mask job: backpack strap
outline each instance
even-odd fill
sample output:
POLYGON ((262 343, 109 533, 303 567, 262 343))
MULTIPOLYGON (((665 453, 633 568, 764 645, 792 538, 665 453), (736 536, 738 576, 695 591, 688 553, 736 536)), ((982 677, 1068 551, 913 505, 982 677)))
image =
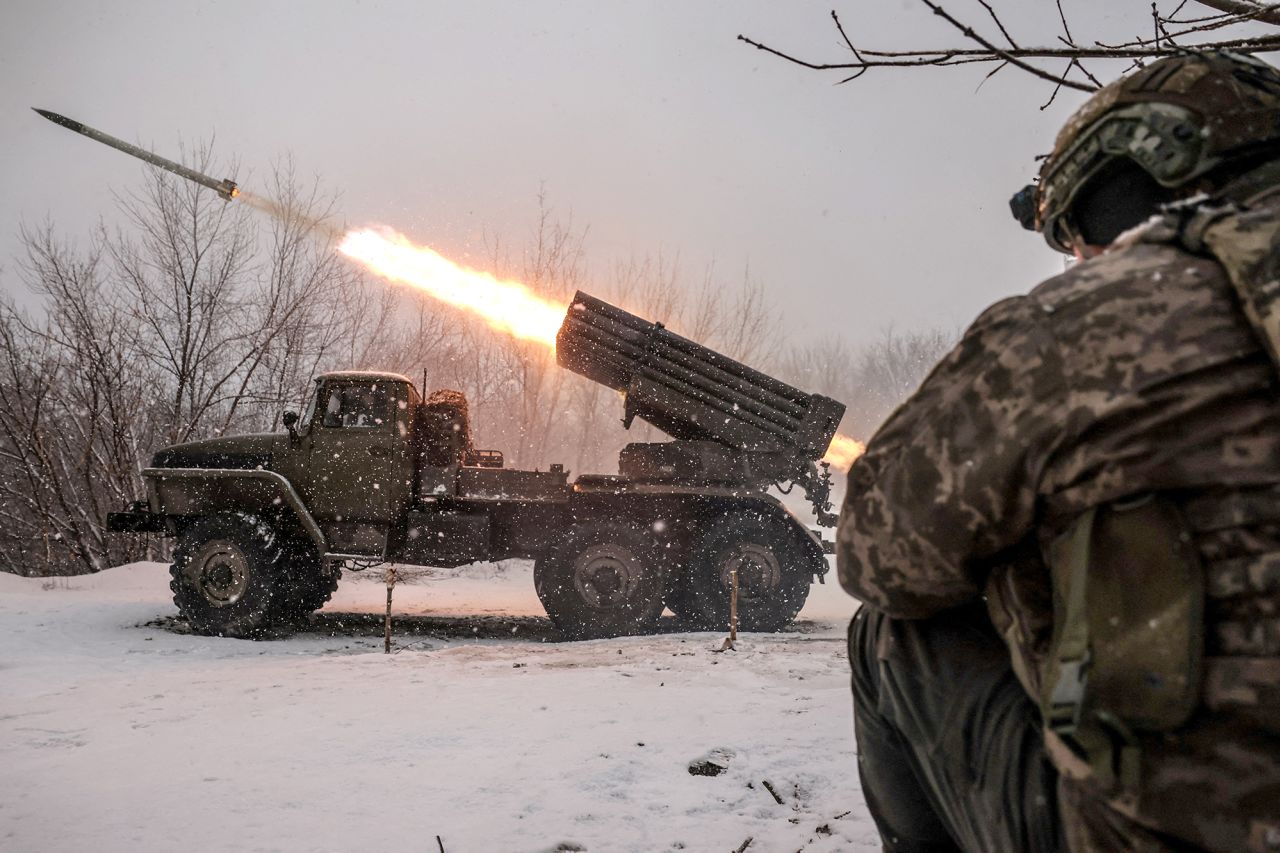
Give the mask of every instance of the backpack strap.
POLYGON ((1078 730, 1087 684, 1091 654, 1087 602, 1087 590, 1092 536, 1097 510, 1095 506, 1079 517, 1064 535, 1065 563, 1054 566, 1055 612, 1055 629, 1051 655, 1048 661, 1049 671, 1043 683, 1042 712, 1045 725, 1060 736, 1070 738, 1078 730))
POLYGON ((1234 209, 1219 209, 1219 214, 1186 236, 1188 249, 1198 243, 1224 267, 1238 298, 1242 310, 1276 369, 1280 373, 1280 208, 1268 205, 1256 208, 1234 209))
POLYGON ((1161 213, 1117 241, 1117 245, 1145 242, 1177 245, 1194 254, 1212 257, 1222 265, 1237 297, 1240 308, 1276 369, 1280 373, 1280 200, 1280 185, 1273 184, 1238 203, 1225 195, 1214 198, 1200 197, 1165 206, 1161 213))

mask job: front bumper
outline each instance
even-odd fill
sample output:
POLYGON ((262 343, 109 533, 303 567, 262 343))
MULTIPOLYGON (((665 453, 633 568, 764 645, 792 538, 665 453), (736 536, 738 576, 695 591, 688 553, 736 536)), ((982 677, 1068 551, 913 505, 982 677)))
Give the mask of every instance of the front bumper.
POLYGON ((108 513, 106 520, 106 529, 111 532, 140 533, 159 533, 167 531, 165 516, 150 512, 146 502, 135 502, 127 511, 108 513))

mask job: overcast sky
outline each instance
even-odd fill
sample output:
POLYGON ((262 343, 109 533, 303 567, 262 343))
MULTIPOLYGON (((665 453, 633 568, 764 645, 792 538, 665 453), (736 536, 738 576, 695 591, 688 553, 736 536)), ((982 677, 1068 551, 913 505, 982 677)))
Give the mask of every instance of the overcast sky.
MULTIPOLYGON (((678 253, 692 280, 712 261, 725 280, 739 280, 746 267, 784 310, 788 329, 863 341, 885 328, 961 327, 986 305, 1063 268, 1061 259, 1009 218, 1007 198, 1034 175, 1034 155, 1047 151, 1055 130, 1082 98, 1068 91, 1042 112, 1049 88, 1009 70, 979 88, 981 70, 876 71, 844 87, 736 42, 739 32, 819 59, 844 57, 828 15, 834 4, 855 39, 869 46, 956 44, 956 37, 916 0, 865 2, 475 2, 171 2, 5 2, 0 11, 0 253, 9 292, 19 223, 50 220, 83 242, 95 221, 114 217, 112 192, 141 186, 137 161, 47 123, 28 108, 42 106, 174 157, 180 141, 216 136, 219 155, 239 160, 245 187, 283 152, 342 194, 341 207, 348 224, 384 223, 455 258, 481 261, 485 232, 515 245, 530 230, 543 186, 557 212, 590 229, 586 247, 594 271, 631 256, 678 253)), ((1146 1, 1063 0, 1079 37, 1116 38, 1149 26, 1146 1)), ((1058 35, 1053 1, 996 3, 1022 41, 1049 43, 1058 35)), ((954 0, 949 7, 980 23, 984 14, 973 0, 954 0)))

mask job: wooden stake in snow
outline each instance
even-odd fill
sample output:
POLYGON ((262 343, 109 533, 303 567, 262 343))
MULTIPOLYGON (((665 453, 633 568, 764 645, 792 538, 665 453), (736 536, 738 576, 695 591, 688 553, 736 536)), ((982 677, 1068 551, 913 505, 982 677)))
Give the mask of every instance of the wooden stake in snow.
POLYGON ((711 650, 721 652, 729 650, 736 650, 735 645, 737 634, 738 615, 737 611, 738 589, 738 573, 736 567, 730 570, 730 614, 729 635, 723 642, 721 648, 711 650))
POLYGON ((391 649, 392 630, 391 621, 393 589, 397 579, 395 567, 390 565, 385 572, 386 590, 386 604, 384 628, 384 654, 391 654, 391 649))
POLYGON ((730 625, 730 634, 729 639, 730 643, 736 642, 738 621, 738 590, 739 588, 737 567, 735 567, 731 572, 730 625))

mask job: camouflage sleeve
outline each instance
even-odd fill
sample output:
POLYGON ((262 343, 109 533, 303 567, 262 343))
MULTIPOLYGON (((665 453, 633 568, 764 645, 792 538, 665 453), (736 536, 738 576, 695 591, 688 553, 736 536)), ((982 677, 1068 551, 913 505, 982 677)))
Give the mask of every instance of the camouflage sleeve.
POLYGON ((872 438, 865 454, 851 468, 837 534, 837 561, 841 584, 848 593, 896 617, 921 618, 979 597, 992 557, 1019 543, 1032 529, 1039 475, 1057 437, 1066 397, 1057 349, 1044 321, 1043 310, 1031 297, 1017 297, 997 303, 976 320, 958 344, 872 438))

